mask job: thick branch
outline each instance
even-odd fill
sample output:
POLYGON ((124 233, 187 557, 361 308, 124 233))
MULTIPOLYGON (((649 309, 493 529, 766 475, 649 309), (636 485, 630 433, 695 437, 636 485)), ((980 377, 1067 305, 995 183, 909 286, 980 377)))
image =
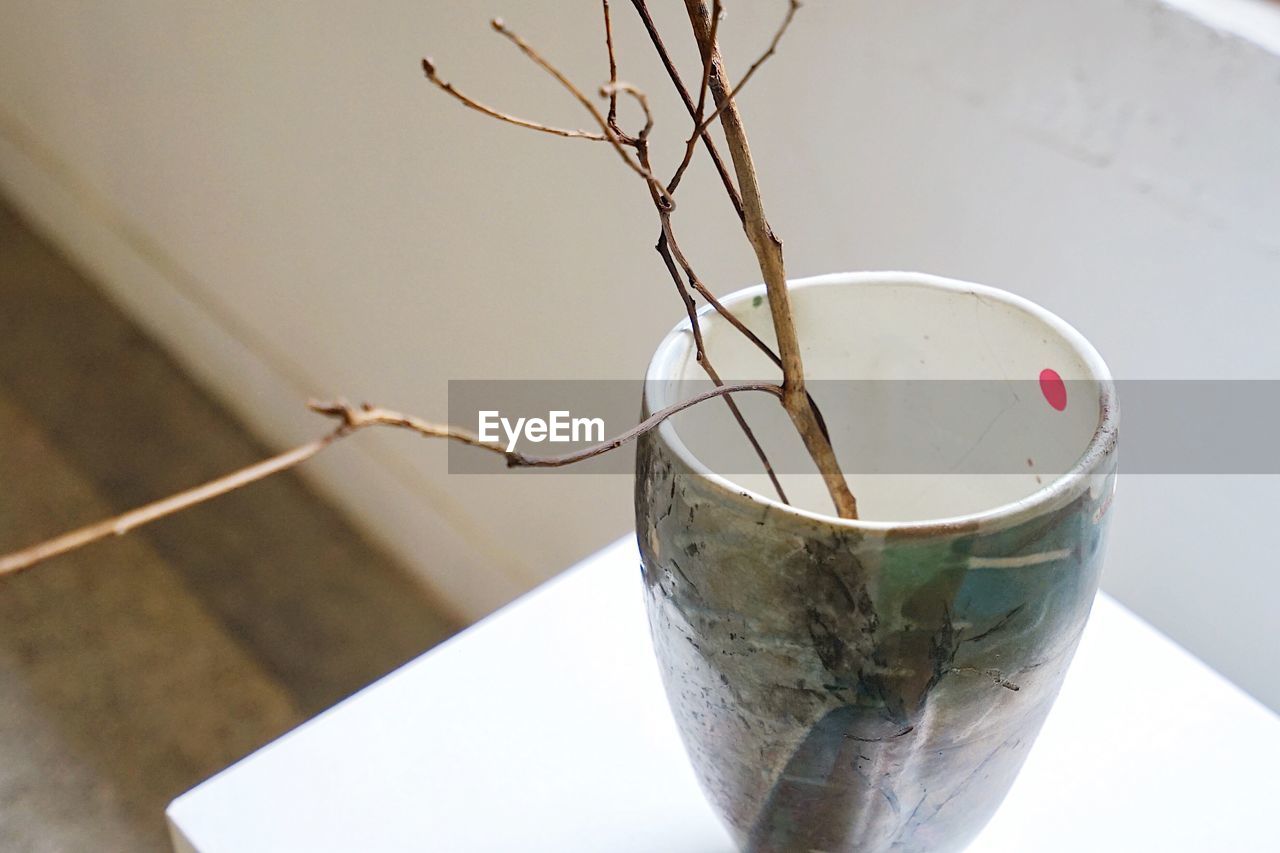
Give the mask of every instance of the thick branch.
POLYGON ((312 410, 341 420, 340 426, 327 435, 299 447, 196 487, 111 518, 75 530, 0 557, 0 576, 17 573, 44 561, 108 537, 117 536, 273 475, 288 470, 313 457, 340 439, 369 426, 388 426, 408 429, 427 437, 444 438, 503 455, 509 467, 560 467, 593 458, 622 446, 658 426, 666 419, 706 400, 744 391, 766 392, 781 397, 784 389, 768 383, 743 383, 717 387, 665 408, 615 438, 573 453, 557 456, 534 456, 508 450, 502 444, 483 440, 465 429, 429 422, 413 416, 369 405, 354 407, 341 402, 309 404, 312 410))
POLYGON ((823 478, 839 516, 857 518, 856 501, 841 471, 833 449, 810 403, 805 386, 803 363, 793 318, 781 243, 772 231, 767 220, 757 174, 740 114, 732 98, 733 87, 727 81, 718 46, 710 39, 712 27, 706 0, 684 0, 703 58, 709 58, 712 68, 710 84, 733 161, 743 204, 745 231, 755 251, 767 290, 784 377, 783 403, 823 478))

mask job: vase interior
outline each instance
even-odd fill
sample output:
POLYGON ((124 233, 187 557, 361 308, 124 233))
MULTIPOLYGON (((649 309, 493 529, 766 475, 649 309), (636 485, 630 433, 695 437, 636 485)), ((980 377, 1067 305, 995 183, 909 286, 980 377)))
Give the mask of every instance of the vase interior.
MULTIPOLYGON (((1097 440, 1110 403, 1109 374, 1100 357, 1078 332, 1043 308, 996 289, 915 274, 860 273, 793 281, 790 294, 807 377, 865 521, 892 523, 942 521, 996 511, 1028 501, 1074 472, 1097 440)), ((727 405, 712 403, 692 407, 662 425, 664 439, 688 460, 766 501, 777 495, 727 405)), ((792 505, 819 514, 832 512, 827 492, 787 415, 771 395, 741 392, 733 395, 775 470, 792 505)), ((656 354, 646 385, 648 407, 654 411, 708 387, 687 322, 671 334, 656 354)), ((710 310, 701 313, 703 336, 714 367, 725 381, 779 381, 780 371, 764 353, 722 317, 710 310)), ((775 339, 768 299, 762 286, 737 292, 721 301, 745 326, 772 346, 775 339)))

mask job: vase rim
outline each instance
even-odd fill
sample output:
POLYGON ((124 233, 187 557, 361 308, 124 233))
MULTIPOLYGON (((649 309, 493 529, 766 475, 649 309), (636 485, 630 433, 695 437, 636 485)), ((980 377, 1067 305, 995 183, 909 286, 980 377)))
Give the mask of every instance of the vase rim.
MULTIPOLYGON (((685 466, 724 492, 785 513, 838 527, 869 533, 928 536, 981 528, 1006 527, 1066 504, 1091 486, 1091 480, 1099 474, 1099 463, 1113 453, 1117 445, 1119 413, 1113 378, 1103 358, 1083 335, 1063 319, 1033 301, 995 287, 923 273, 896 271, 866 271, 828 274, 788 280, 789 291, 844 286, 905 286, 978 296, 1014 308, 1041 322, 1069 346, 1099 389, 1099 416, 1097 425, 1081 455, 1069 469, 1022 498, 970 513, 945 517, 905 521, 849 519, 792 506, 751 489, 709 469, 684 443, 670 418, 657 427, 656 434, 685 466)), ((646 372, 643 395, 646 415, 677 401, 663 399, 662 385, 687 361, 692 345, 690 318, 684 317, 657 347, 646 372)), ((728 309, 767 293, 765 285, 759 284, 736 291, 718 300, 728 309)), ((716 310, 708 304, 697 311, 699 318, 714 316, 716 310)))

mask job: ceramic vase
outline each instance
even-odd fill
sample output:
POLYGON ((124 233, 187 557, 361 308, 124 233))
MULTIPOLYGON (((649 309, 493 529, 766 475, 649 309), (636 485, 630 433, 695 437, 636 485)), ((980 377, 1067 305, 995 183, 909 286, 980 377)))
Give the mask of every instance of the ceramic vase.
MULTIPOLYGON (((701 405, 664 423, 639 442, 636 484, 637 527, 651 632, 671 707, 701 785, 744 851, 945 851, 962 849, 989 820, 1013 782, 1062 683, 1096 594, 1114 483, 1118 413, 1107 367, 1092 346, 1065 322, 1024 299, 992 288, 915 274, 859 273, 796 281, 791 286, 799 339, 837 450, 855 446, 863 458, 876 458, 877 436, 893 436, 913 414, 892 403, 894 383, 942 380, 1008 388, 1009 404, 974 441, 988 458, 1009 458, 1007 468, 948 474, 950 448, 946 413, 934 413, 941 448, 937 472, 846 471, 866 518, 842 521, 828 513, 818 477, 799 470, 782 473, 792 504, 782 504, 760 475, 722 475, 704 462, 718 443, 743 440, 722 405, 701 405), (841 380, 886 381, 883 405, 841 406, 841 380), (1044 471, 1036 458, 1068 458, 1059 471, 1044 471)), ((650 413, 676 401, 686 380, 702 379, 687 321, 662 342, 646 375, 644 409, 650 413)), ((722 318, 705 311, 699 318, 715 365, 724 376, 760 380, 777 374, 722 318)), ((767 341, 773 340, 763 287, 730 295, 723 303, 767 341)), ((762 427, 762 444, 787 441, 784 421, 762 427)))

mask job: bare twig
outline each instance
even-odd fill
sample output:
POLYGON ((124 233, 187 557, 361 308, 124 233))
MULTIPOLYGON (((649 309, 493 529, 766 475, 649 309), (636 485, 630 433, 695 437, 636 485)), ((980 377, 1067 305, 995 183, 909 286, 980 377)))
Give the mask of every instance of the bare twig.
MULTIPOLYGON (((633 4, 674 86, 681 97, 691 118, 696 116, 696 105, 682 79, 648 10, 646 0, 633 0, 633 4)), ((714 141, 708 132, 704 132, 701 137, 739 219, 743 218, 744 214, 741 197, 732 177, 725 164, 714 141)))
MULTIPOLYGON (((719 116, 727 104, 733 103, 738 95, 758 69, 770 58, 774 55, 781 40, 787 31, 801 5, 800 0, 789 0, 789 5, 784 19, 765 52, 754 62, 725 99, 713 112, 699 123, 694 132, 694 137, 700 136, 719 116)), ((710 40, 714 43, 714 21, 710 40)))
MULTIPOLYGON (((617 67, 612 37, 611 13, 608 0, 602 0, 606 45, 609 61, 610 82, 600 87, 600 94, 609 99, 608 113, 602 117, 577 86, 526 42, 512 31, 500 19, 492 22, 494 29, 508 38, 532 60, 551 75, 588 109, 614 146, 630 165, 631 160, 620 147, 624 145, 635 149, 638 171, 647 176, 651 197, 660 217, 669 217, 674 205, 670 195, 652 176, 652 168, 648 158, 648 138, 653 127, 653 118, 646 94, 635 86, 617 80, 617 67), (646 124, 637 135, 628 134, 617 123, 617 96, 623 92, 636 100, 644 114, 646 124)), ((707 357, 698 325, 697 310, 678 271, 672 266, 672 275, 684 302, 697 339, 697 359, 716 386, 724 385, 707 357)), ((783 501, 788 500, 768 458, 734 401, 726 396, 725 401, 783 501)), ((693 274, 684 260, 691 281, 735 324, 776 360, 768 346, 727 312, 693 274)), ((701 115, 705 105, 708 70, 704 70, 703 83, 697 115, 701 115)), ((670 231, 668 219, 659 244, 665 247, 670 231)), ((736 199, 736 191, 729 182, 728 187, 732 199, 736 199)), ((713 157, 719 159, 708 137, 713 157)))
POLYGON ((625 147, 625 142, 611 127, 607 118, 584 92, 519 35, 506 26, 502 19, 496 18, 490 23, 494 30, 501 34, 513 43, 531 60, 554 78, 584 106, 596 121, 604 134, 627 166, 643 178, 659 192, 673 209, 675 205, 674 200, 650 170, 639 163, 628 154, 625 147))
MULTIPOLYGON (((669 54, 648 10, 646 0, 633 0, 633 4, 674 86, 679 94, 695 124, 699 124, 697 108, 669 54)), ((772 349, 725 307, 692 271, 687 265, 685 270, 691 274, 690 285, 728 322, 743 334, 777 365, 781 368, 781 359, 772 349)), ((717 146, 705 129, 701 137, 740 220, 745 219, 741 197, 719 153, 717 146)), ((829 436, 825 422, 815 401, 810 397, 810 401, 824 436, 829 436)), ((675 186, 668 185, 669 194, 674 193, 675 186)), ((672 239, 672 247, 678 250, 678 246, 672 239)), ((709 63, 704 63, 704 68, 709 68, 709 63)))
POLYGON ((782 368, 782 361, 772 348, 750 329, 735 315, 726 308, 705 285, 696 273, 676 240, 671 226, 670 217, 663 217, 663 236, 670 245, 675 257, 695 291, 701 296, 728 322, 771 359, 778 367, 782 368))
POLYGON ((19 572, 40 562, 76 549, 108 536, 119 536, 148 523, 188 508, 295 466, 317 454, 345 434, 340 428, 321 438, 284 453, 191 489, 141 507, 119 516, 86 526, 22 550, 0 557, 0 576, 19 572))
MULTIPOLYGON (((724 382, 712 365, 706 351, 695 302, 689 292, 672 256, 665 229, 655 248, 663 259, 685 305, 695 342, 696 360, 716 387, 723 386, 724 382)), ((732 415, 759 459, 780 500, 785 504, 789 504, 789 499, 765 451, 747 422, 736 402, 730 397, 724 397, 732 415)))
POLYGON ((750 391, 768 393, 781 399, 784 392, 783 387, 770 383, 737 383, 722 385, 697 394, 685 400, 662 409, 632 428, 612 439, 577 452, 560 456, 523 456, 519 462, 514 464, 508 459, 508 467, 559 467, 587 460, 611 451, 635 439, 658 426, 668 418, 704 401, 737 393, 750 391))
MULTIPOLYGON (((631 95, 638 103, 641 108, 645 118, 645 123, 639 135, 634 137, 629 137, 633 146, 637 140, 642 141, 647 139, 654 125, 654 121, 647 96, 644 92, 631 84, 625 82, 613 81, 600 87, 600 95, 610 97, 611 106, 615 101, 617 94, 621 92, 631 95)), ((652 170, 646 164, 645 169, 652 170)))
MULTIPOLYGON (((699 119, 704 113, 711 71, 710 54, 704 59, 695 114, 699 119)), ((719 25, 723 14, 721 0, 713 0, 709 39, 713 43, 717 42, 719 25)), ((691 138, 698 138, 701 134, 695 131, 691 138)), ((699 124, 695 120, 695 125, 699 124)))
POLYGON ((811 405, 805 385, 803 362, 792 314, 781 243, 768 224, 756 170, 740 114, 732 98, 733 88, 727 80, 717 44, 710 40, 711 28, 710 15, 705 0, 684 0, 703 57, 709 56, 712 67, 710 84, 733 161, 743 203, 745 231, 755 251, 766 287, 784 376, 782 401, 823 478, 839 516, 857 518, 857 504, 841 470, 830 441, 811 405))
POLYGON ((765 383, 742 383, 717 387, 665 408, 615 438, 573 453, 557 456, 534 456, 508 450, 501 443, 485 441, 465 429, 430 422, 394 411, 368 405, 357 407, 341 402, 310 403, 311 410, 340 420, 340 425, 327 435, 289 451, 193 488, 114 517, 81 528, 0 557, 0 576, 17 573, 44 561, 108 537, 122 535, 132 530, 291 468, 313 457, 340 439, 369 426, 388 426, 408 429, 427 437, 444 438, 505 456, 508 467, 560 467, 593 458, 622 446, 658 426, 666 419, 706 400, 746 391, 765 392, 781 397, 783 388, 765 383))
MULTIPOLYGON (((617 66, 613 42, 611 16, 609 0, 602 0, 602 10, 609 67, 609 85, 614 86, 618 82, 617 71, 617 66)), ((609 95, 609 109, 607 115, 608 124, 616 133, 620 132, 616 122, 617 116, 617 91, 611 91, 609 95)))
POLYGON ((668 418, 706 400, 744 391, 766 392, 781 397, 782 387, 766 383, 740 383, 715 388, 698 394, 663 409, 614 438, 572 453, 552 456, 531 455, 507 449, 502 443, 482 439, 472 432, 458 427, 426 421, 417 417, 366 404, 356 407, 341 401, 309 404, 312 410, 342 420, 341 430, 348 432, 375 425, 406 428, 425 437, 444 438, 504 456, 508 468, 541 467, 562 467, 590 459, 622 446, 659 425, 668 418))
MULTIPOLYGON (((671 249, 675 247, 671 223, 672 212, 655 191, 650 192, 662 226, 662 231, 655 247, 665 263, 685 307, 695 343, 696 361, 717 388, 725 384, 713 366, 707 353, 695 301, 689 292, 673 257, 671 249)), ((785 504, 789 504, 785 491, 765 451, 749 425, 736 402, 730 397, 724 397, 725 401, 733 417, 759 459, 779 498, 785 504)), ((648 167, 647 127, 637 146, 637 157, 648 167)), ((697 278, 678 250, 689 281, 697 278)))
MULTIPOLYGON (((675 238, 669 216, 662 216, 663 233, 659 246, 670 243, 670 248, 693 289, 723 318, 759 349, 778 367, 782 368, 782 361, 778 354, 735 315, 726 308, 701 280, 692 267, 675 238)), ((828 428, 815 400, 806 390, 806 396, 817 420, 820 431, 829 440, 828 428)), ((766 469, 768 464, 761 453, 766 469)))
MULTIPOLYGON (((728 312, 701 282, 676 243, 671 223, 672 210, 651 184, 651 197, 663 227, 655 248, 663 259, 684 304, 694 337, 697 362, 716 387, 725 384, 711 362, 706 350, 696 305, 686 285, 686 279, 737 328, 779 364, 779 358, 735 316, 728 312), (672 255, 672 249, 679 258, 685 277, 680 272, 672 255)), ((779 498, 785 504, 789 503, 786 493, 765 451, 735 401, 725 396, 725 402, 736 422, 759 459, 779 498)), ((632 138, 639 162, 647 169, 653 171, 649 158, 647 140, 653 125, 652 115, 645 95, 632 87, 614 82, 602 88, 602 93, 615 94, 619 90, 629 89, 638 100, 645 114, 646 124, 639 136, 632 138)), ((710 69, 706 64, 696 114, 700 116, 704 108, 710 69)), ((608 10, 606 1, 606 29, 608 38, 608 10)), ((719 0, 715 0, 715 10, 719 10, 719 0)))
POLYGON ((470 108, 501 121, 522 127, 563 137, 584 139, 603 142, 609 141, 603 134, 592 133, 582 130, 571 130, 551 126, 505 113, 475 100, 464 94, 438 76, 434 63, 430 58, 423 58, 422 65, 427 79, 441 89, 470 108))
MULTIPOLYGON (((703 121, 711 71, 711 55, 708 51, 704 56, 697 103, 692 115, 694 130, 687 139, 683 158, 667 186, 669 192, 674 193, 691 163, 698 142, 703 136, 709 123, 703 121)), ((721 0, 714 0, 712 7, 709 40, 713 43, 717 42, 718 27, 722 16, 721 0)))

